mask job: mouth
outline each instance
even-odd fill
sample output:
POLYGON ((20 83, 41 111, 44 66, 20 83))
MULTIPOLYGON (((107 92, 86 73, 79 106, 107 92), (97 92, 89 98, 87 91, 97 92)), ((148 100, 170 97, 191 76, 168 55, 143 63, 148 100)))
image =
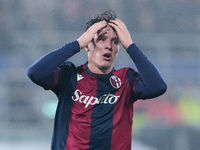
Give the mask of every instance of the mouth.
POLYGON ((104 60, 108 61, 109 60, 111 59, 111 54, 107 53, 103 55, 104 60))

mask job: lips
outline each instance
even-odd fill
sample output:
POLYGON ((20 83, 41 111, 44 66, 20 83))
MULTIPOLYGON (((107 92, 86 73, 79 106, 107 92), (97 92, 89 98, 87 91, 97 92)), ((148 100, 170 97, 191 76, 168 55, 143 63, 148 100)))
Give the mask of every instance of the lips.
POLYGON ((107 61, 111 59, 111 54, 109 53, 105 53, 103 56, 104 60, 108 60, 107 61))

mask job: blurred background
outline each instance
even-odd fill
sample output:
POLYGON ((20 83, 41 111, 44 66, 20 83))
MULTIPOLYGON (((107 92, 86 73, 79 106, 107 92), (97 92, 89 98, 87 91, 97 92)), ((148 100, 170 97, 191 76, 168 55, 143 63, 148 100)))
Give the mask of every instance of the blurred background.
MULTIPOLYGON (((133 142, 132 146, 134 150, 196 150, 200 148, 200 83, 200 1, 198 0, 101 0, 27 0, 0 0, 0 149, 5 150, 17 149, 18 150, 30 150, 34 149, 41 150, 50 149, 51 138, 52 134, 55 110, 57 102, 56 96, 50 91, 46 91, 31 82, 26 75, 27 70, 31 64, 45 54, 60 47, 69 42, 76 40, 85 30, 85 22, 96 14, 101 13, 111 8, 117 12, 119 18, 124 21, 131 34, 133 40, 138 46, 155 65, 159 70, 166 81, 168 85, 168 91, 161 97, 145 101, 137 101, 134 106, 135 111, 133 125, 133 142)), ((136 68, 121 46, 119 54, 115 64, 116 69, 126 66, 136 68)), ((69 59, 78 65, 86 62, 87 58, 85 51, 81 52, 69 59)))

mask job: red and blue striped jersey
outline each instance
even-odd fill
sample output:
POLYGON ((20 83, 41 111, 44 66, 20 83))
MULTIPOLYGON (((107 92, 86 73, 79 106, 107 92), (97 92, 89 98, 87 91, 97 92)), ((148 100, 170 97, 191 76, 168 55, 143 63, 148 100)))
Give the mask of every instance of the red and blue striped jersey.
POLYGON ((163 94, 166 90, 166 85, 162 78, 155 67, 150 62, 140 51, 135 44, 132 44, 127 51, 139 71, 139 73, 128 67, 117 70, 113 69, 109 74, 95 74, 90 71, 86 64, 77 67, 72 63, 67 61, 63 62, 80 50, 77 40, 66 45, 60 49, 48 54, 39 60, 29 68, 28 75, 32 81, 46 89, 51 89, 57 96, 59 100, 55 118, 54 130, 52 140, 52 150, 121 150, 131 150, 133 107, 133 103, 138 99, 143 99, 152 98, 163 94))
POLYGON ((57 80, 61 85, 56 83, 58 87, 55 87, 56 94, 59 98, 59 101, 55 125, 53 144, 53 149, 60 149, 60 146, 68 150, 74 150, 79 149, 86 150, 90 149, 94 150, 103 149, 119 150, 124 149, 131 149, 131 144, 133 108, 133 103, 136 99, 133 89, 134 83, 139 76, 139 74, 132 69, 128 68, 124 68, 119 70, 114 70, 110 73, 105 75, 97 75, 90 72, 86 64, 76 68, 73 64, 69 63, 59 68, 58 75, 62 79, 57 80), (68 70, 72 70, 70 74, 68 70), (64 71, 68 72, 68 76, 66 76, 67 73, 64 71), (57 137, 62 137, 61 140, 57 137))

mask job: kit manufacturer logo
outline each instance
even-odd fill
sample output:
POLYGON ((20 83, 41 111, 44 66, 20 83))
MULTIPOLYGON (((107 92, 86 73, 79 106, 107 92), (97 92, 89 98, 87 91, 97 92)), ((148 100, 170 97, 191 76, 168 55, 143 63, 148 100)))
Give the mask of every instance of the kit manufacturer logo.
POLYGON ((79 81, 83 79, 84 78, 81 74, 77 74, 77 81, 79 81))

